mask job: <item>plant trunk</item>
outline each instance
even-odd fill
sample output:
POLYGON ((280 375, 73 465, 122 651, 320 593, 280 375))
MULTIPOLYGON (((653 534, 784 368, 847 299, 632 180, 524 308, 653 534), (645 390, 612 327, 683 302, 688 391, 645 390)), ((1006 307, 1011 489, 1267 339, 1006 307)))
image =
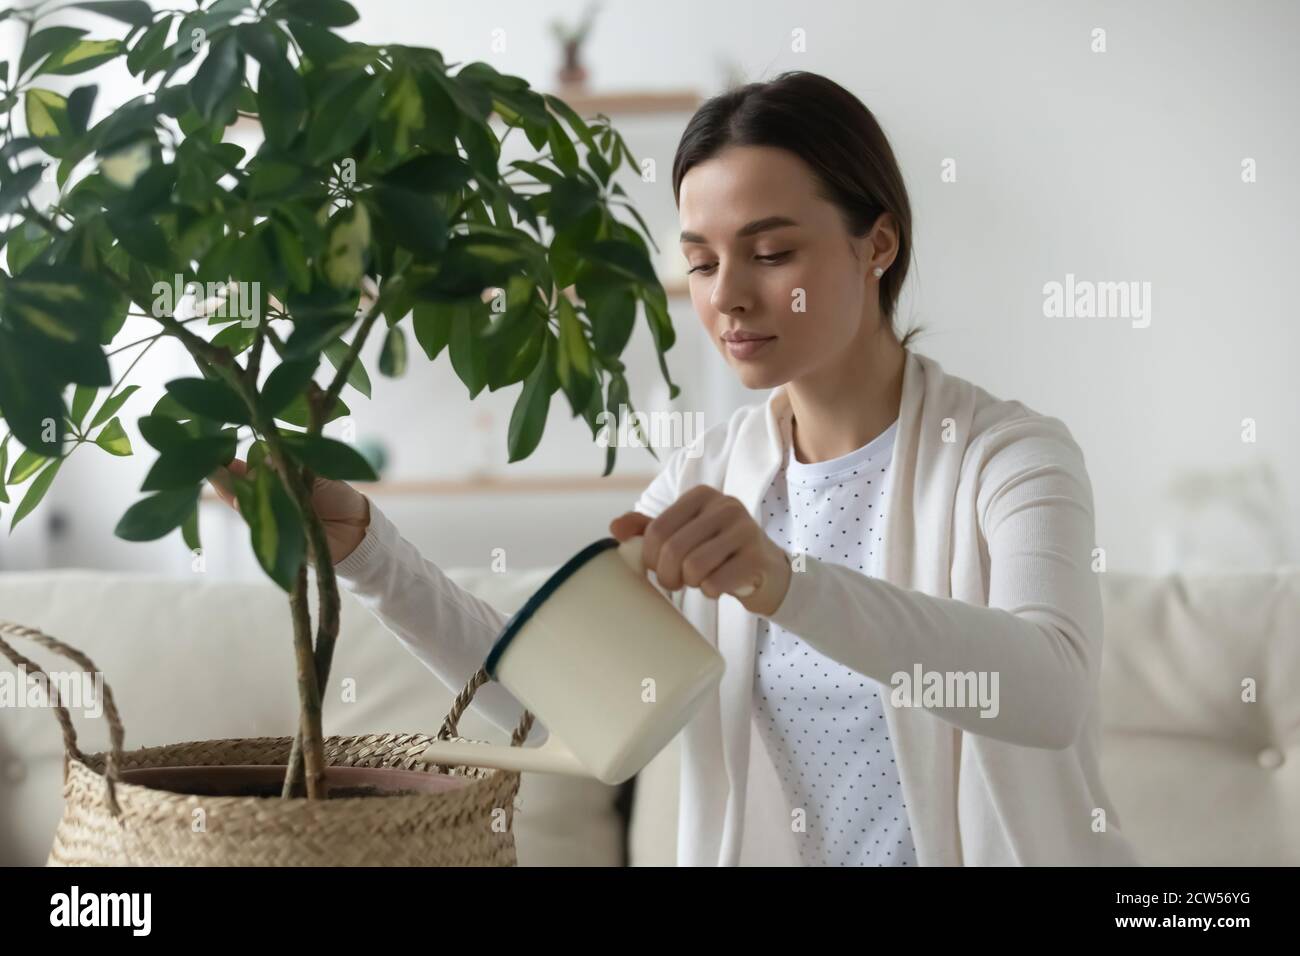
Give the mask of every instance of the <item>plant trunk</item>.
MULTIPOLYGON (((310 630, 311 626, 308 598, 307 572, 305 562, 298 571, 291 597, 291 604, 294 626, 295 655, 300 705, 300 734, 305 792, 308 799, 324 799, 324 758, 321 726, 321 703, 310 630)), ((295 774, 287 773, 283 796, 298 796, 295 774)))
MULTIPOLYGON (((318 716, 325 695, 339 628, 340 612, 340 596, 324 529, 308 494, 305 501, 300 500, 309 547, 309 558, 313 563, 317 578, 318 627, 313 656, 318 716)), ((304 733, 308 725, 304 718, 292 744, 283 793, 284 797, 299 796, 304 792, 308 761, 303 747, 304 733)), ((320 762, 323 766, 323 733, 319 721, 316 728, 316 737, 322 741, 320 762)), ((314 486, 314 478, 306 471, 303 486, 314 486)))

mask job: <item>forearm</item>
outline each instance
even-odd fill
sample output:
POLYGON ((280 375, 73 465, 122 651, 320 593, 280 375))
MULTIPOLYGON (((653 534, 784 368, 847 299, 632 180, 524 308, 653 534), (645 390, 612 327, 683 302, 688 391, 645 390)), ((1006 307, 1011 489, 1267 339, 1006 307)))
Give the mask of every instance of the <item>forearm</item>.
POLYGON ((908 590, 839 565, 806 558, 806 570, 792 574, 786 598, 770 619, 830 658, 881 683, 891 695, 911 687, 919 706, 924 685, 916 686, 916 672, 939 672, 947 687, 949 675, 970 674, 960 685, 967 693, 964 707, 949 699, 927 709, 965 731, 1028 746, 1058 748, 1072 743, 1093 692, 1088 644, 1092 621, 1073 620, 1050 606, 1025 607, 1014 613, 1003 608, 985 607, 908 590), (977 693, 972 699, 971 689, 987 688, 992 706, 977 693))

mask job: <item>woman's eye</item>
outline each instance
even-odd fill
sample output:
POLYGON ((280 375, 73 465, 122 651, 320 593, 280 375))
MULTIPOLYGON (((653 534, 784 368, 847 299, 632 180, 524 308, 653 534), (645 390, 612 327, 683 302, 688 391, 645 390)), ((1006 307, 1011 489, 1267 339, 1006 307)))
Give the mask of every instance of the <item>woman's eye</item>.
MULTIPOLYGON (((790 250, 768 255, 761 255, 755 256, 755 258, 766 263, 773 264, 784 261, 792 254, 790 250)), ((715 264, 695 266, 687 271, 688 275, 698 271, 704 274, 715 268, 715 264)))

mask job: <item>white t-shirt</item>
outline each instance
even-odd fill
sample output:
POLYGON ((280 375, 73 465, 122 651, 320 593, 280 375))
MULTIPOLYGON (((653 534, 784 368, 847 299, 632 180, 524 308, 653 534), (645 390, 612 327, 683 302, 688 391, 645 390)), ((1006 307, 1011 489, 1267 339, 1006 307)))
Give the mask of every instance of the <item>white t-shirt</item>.
MULTIPOLYGON (((791 810, 803 808, 805 830, 798 831, 801 860, 809 866, 918 865, 909 822, 883 708, 890 688, 821 654, 782 627, 760 617, 754 692, 756 722, 779 775, 791 810)), ((792 449, 765 495, 761 513, 763 527, 771 539, 792 555, 801 553, 875 577, 883 545, 881 512, 898 421, 870 442, 845 456, 817 463, 799 463, 792 449)))

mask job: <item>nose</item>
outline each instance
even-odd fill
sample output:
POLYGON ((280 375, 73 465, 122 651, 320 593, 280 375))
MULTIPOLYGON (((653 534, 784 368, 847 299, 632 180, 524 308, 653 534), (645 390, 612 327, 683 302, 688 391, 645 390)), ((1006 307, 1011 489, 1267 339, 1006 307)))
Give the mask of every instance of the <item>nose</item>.
POLYGON ((716 272, 709 303, 720 314, 744 313, 753 310, 752 296, 742 268, 725 267, 719 262, 716 272))

